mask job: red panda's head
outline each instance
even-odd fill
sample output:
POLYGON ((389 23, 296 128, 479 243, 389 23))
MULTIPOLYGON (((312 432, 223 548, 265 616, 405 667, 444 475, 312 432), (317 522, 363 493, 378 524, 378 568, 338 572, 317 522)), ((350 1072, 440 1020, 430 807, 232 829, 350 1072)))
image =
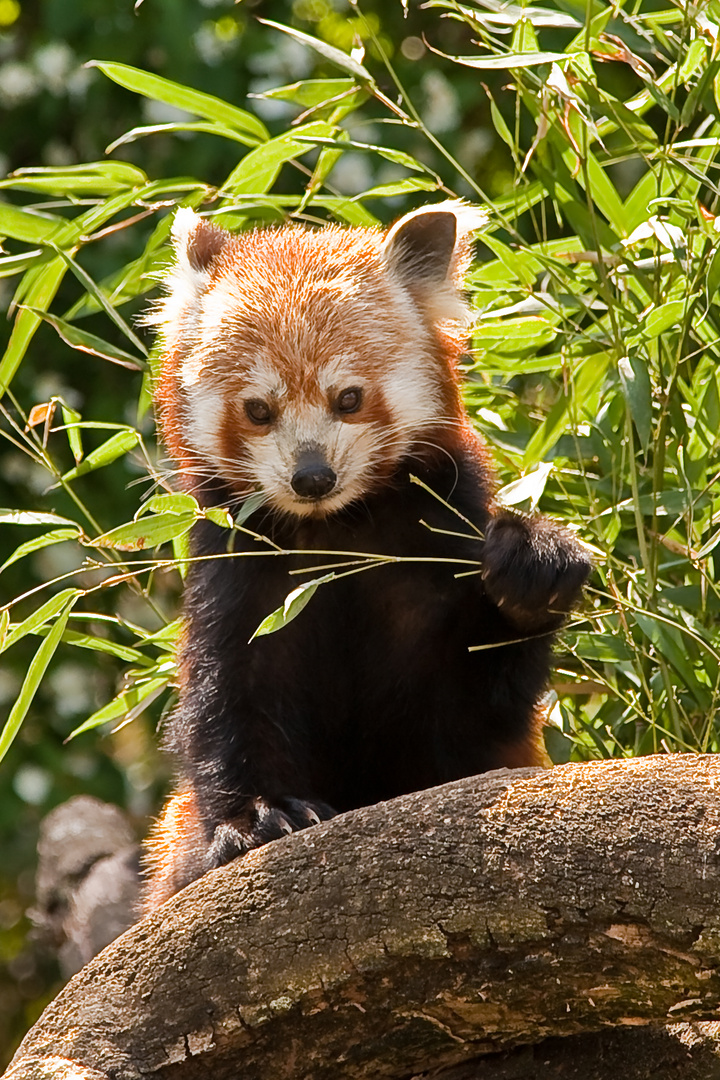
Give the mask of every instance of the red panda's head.
POLYGON ((167 281, 168 294, 151 320, 160 326, 163 364, 157 394, 165 438, 191 489, 202 499, 202 479, 218 478, 238 496, 260 488, 274 508, 298 516, 331 514, 387 481, 411 450, 442 442, 442 433, 463 424, 455 364, 465 342, 468 314, 460 289, 469 260, 469 233, 485 220, 478 210, 453 202, 408 214, 387 231, 329 226, 316 230, 293 226, 234 235, 204 221, 188 208, 177 211, 172 234, 177 258, 167 281))

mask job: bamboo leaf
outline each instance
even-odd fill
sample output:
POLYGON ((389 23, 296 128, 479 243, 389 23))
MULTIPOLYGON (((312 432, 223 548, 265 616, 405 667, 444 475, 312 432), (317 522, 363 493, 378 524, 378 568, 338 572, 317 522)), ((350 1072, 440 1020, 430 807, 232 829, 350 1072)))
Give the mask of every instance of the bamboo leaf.
POLYGON ((481 8, 488 9, 484 11, 452 0, 426 0, 422 7, 427 8, 436 7, 446 9, 452 12, 460 12, 469 23, 491 27, 496 25, 513 26, 524 19, 532 22, 534 26, 544 26, 568 28, 580 28, 583 24, 571 15, 560 11, 555 11, 544 7, 519 5, 498 0, 476 0, 481 8))
POLYGON ((5 561, 0 567, 0 573, 14 563, 32 553, 45 547, 72 539, 78 539, 81 534, 80 526, 70 529, 61 529, 53 530, 21 544, 5 561))
POLYGON ((153 517, 144 517, 137 521, 120 526, 104 534, 91 542, 90 546, 130 551, 156 547, 183 535, 188 532, 197 518, 196 513, 163 513, 153 517))
POLYGON ((53 524, 68 525, 76 525, 72 520, 52 513, 42 513, 30 511, 22 511, 11 509, 0 509, 0 524, 13 524, 31 526, 53 524))
POLYGON ((76 466, 63 475, 63 481, 68 482, 97 469, 110 464, 127 453, 137 445, 140 440, 139 433, 133 429, 129 429, 119 432, 90 453, 76 466))
POLYGON ((0 396, 4 395, 11 383, 25 355, 35 333, 42 319, 29 308, 45 310, 53 300, 66 271, 64 260, 58 257, 46 264, 28 271, 28 281, 25 293, 25 299, 28 306, 19 311, 14 323, 7 348, 0 364, 0 396))
POLYGON ((630 356, 619 359, 618 370, 623 392, 634 424, 638 433, 643 450, 647 451, 652 435, 652 387, 647 365, 639 356, 630 356))
POLYGON ((97 67, 109 78, 127 89, 153 100, 161 101, 196 115, 204 117, 253 136, 257 142, 265 142, 269 137, 267 130, 260 120, 252 114, 213 96, 124 64, 93 60, 88 63, 87 67, 97 67))
POLYGON ((148 366, 146 361, 120 349, 101 338, 78 328, 72 324, 48 312, 41 309, 23 305, 26 309, 45 321, 54 328, 63 341, 73 348, 96 356, 132 370, 143 370, 148 366))
POLYGON ((80 413, 61 401, 61 409, 69 446, 73 455, 76 464, 80 462, 83 456, 82 433, 80 425, 82 417, 80 413))
POLYGON ((22 622, 11 627, 6 636, 0 651, 5 651, 19 640, 27 635, 35 632, 64 610, 67 604, 68 612, 80 594, 81 590, 69 588, 62 591, 42 605, 22 622))
POLYGON ((50 631, 40 645, 30 664, 19 694, 14 703, 7 721, 0 736, 0 762, 4 757, 16 736, 32 702, 39 685, 64 633, 70 612, 78 594, 75 590, 73 595, 66 598, 50 631))
POLYGON ((153 665, 153 661, 138 650, 131 647, 122 645, 111 640, 67 629, 63 636, 63 641, 73 646, 88 649, 95 652, 101 652, 115 657, 123 661, 143 666, 153 665))
POLYGON ((351 91, 359 93, 356 81, 350 78, 338 78, 336 79, 316 79, 306 80, 263 91, 253 96, 264 99, 288 101, 307 109, 316 107, 351 91))
POLYGON ((298 30, 270 20, 259 18, 259 22, 289 35, 302 44, 311 48, 326 60, 345 71, 363 83, 374 86, 374 81, 369 71, 361 64, 345 53, 324 41, 306 34, 298 30))
POLYGON ((261 194, 267 192, 273 185, 283 164, 310 151, 323 138, 335 131, 333 126, 321 121, 301 126, 291 133, 282 134, 247 153, 223 184, 223 193, 239 194, 244 193, 261 194))
POLYGON ((271 634, 281 629, 295 619, 310 601, 320 585, 333 580, 335 575, 331 573, 304 583, 290 593, 286 598, 282 606, 266 617, 260 624, 250 639, 250 642, 259 637, 271 634))
POLYGON ((545 488, 549 476, 553 468, 552 463, 541 462, 535 469, 529 471, 519 479, 506 485, 498 491, 496 499, 499 504, 505 506, 515 506, 528 500, 531 511, 536 508, 545 488))
POLYGON ((116 308, 104 294, 96 283, 71 255, 63 251, 58 251, 60 257, 67 265, 83 286, 121 331, 132 343, 144 357, 147 356, 147 350, 142 342, 119 313, 116 308))
POLYGON ((59 216, 50 214, 46 211, 41 211, 17 207, 5 202, 0 202, 0 235, 33 244, 44 244, 51 240, 60 243, 69 239, 75 232, 71 223, 59 216))
POLYGON ((689 305, 689 301, 684 299, 667 302, 650 311, 640 328, 642 333, 649 338, 656 338, 674 325, 680 323, 689 305))
POLYGON ((115 699, 94 713, 70 734, 69 739, 73 739, 82 734, 103 724, 120 718, 133 719, 152 703, 168 686, 171 680, 171 672, 136 684, 120 693, 115 699))
POLYGON ((576 655, 588 660, 597 661, 603 663, 618 663, 632 659, 632 652, 622 637, 608 634, 577 632, 573 634, 569 633, 565 635, 569 646, 576 655))
POLYGON ((0 182, 0 189, 5 188, 42 192, 59 196, 74 196, 91 195, 106 196, 147 184, 148 178, 142 170, 129 163, 114 161, 90 163, 72 166, 42 168, 38 167, 21 169, 14 172, 5 180, 0 182))
POLYGON ((450 55, 433 48, 433 52, 457 64, 481 70, 502 70, 534 67, 570 59, 579 54, 571 54, 546 51, 514 52, 488 56, 464 56, 450 55))
POLYGON ((580 410, 592 409, 594 395, 597 393, 608 366, 610 356, 606 353, 598 353, 581 361, 575 372, 567 394, 563 394, 551 408, 545 420, 528 442, 523 459, 523 465, 527 467, 541 460, 573 421, 577 402, 580 410))
POLYGON ((184 514, 188 513, 199 514, 199 506, 196 499, 191 494, 184 492, 163 494, 153 496, 144 503, 138 512, 138 516, 150 512, 156 514, 168 513, 173 514, 184 514))
POLYGON ((140 126, 133 128, 109 144, 106 149, 106 153, 111 153, 119 147, 149 136, 160 134, 174 134, 182 132, 201 132, 236 141, 244 145, 253 147, 257 145, 259 139, 227 126, 217 123, 197 121, 199 122, 179 122, 140 126))

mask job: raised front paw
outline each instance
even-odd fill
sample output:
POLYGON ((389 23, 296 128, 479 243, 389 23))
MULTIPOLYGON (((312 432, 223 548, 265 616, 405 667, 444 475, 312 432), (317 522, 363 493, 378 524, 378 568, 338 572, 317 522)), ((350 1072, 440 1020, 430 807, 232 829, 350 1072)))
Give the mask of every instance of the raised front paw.
POLYGON ((248 800, 241 813, 217 826, 207 856, 208 869, 221 866, 246 853, 271 841, 335 817, 335 811, 322 802, 308 801, 287 797, 271 800, 258 796, 248 800))
POLYGON ((530 632, 539 632, 556 628, 577 602, 592 567, 591 559, 585 547, 570 530, 547 518, 532 517, 509 511, 502 511, 492 519, 486 530, 482 574, 486 595, 518 629, 530 632))

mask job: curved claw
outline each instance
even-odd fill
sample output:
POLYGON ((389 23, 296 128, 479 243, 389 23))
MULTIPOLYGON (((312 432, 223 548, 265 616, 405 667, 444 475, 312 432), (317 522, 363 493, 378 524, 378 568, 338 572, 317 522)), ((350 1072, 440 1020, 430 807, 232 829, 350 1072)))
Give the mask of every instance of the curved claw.
POLYGON ((336 812, 326 804, 287 797, 271 800, 258 796, 248 800, 240 814, 217 825, 207 853, 206 863, 209 868, 221 866, 257 847, 317 824, 334 816, 336 812))

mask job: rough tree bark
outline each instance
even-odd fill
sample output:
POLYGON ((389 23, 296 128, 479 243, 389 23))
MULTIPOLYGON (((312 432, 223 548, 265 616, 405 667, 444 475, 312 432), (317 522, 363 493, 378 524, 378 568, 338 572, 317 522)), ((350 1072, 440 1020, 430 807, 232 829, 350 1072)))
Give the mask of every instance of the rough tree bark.
POLYGON ((445 1080, 565 1078, 720 1077, 717 1023, 720 993, 720 757, 677 755, 488 774, 348 814, 265 847, 193 884, 151 918, 133 927, 76 975, 27 1036, 6 1075, 9 1080, 70 1079, 250 1080, 437 1077, 445 1080))

